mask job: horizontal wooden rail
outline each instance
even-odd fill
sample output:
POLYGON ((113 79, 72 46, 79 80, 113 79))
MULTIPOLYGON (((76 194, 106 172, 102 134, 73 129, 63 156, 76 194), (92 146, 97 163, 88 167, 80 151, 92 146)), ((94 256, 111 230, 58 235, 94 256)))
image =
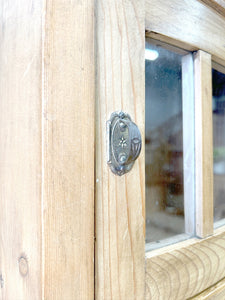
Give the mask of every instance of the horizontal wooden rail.
POLYGON ((155 32, 154 38, 163 40, 169 43, 171 38, 175 40, 174 45, 186 48, 189 50, 196 50, 200 49, 211 54, 213 59, 217 62, 225 65, 225 50, 224 46, 225 42, 225 34, 218 34, 224 32, 225 24, 225 19, 214 11, 209 7, 198 1, 194 0, 183 1, 179 0, 172 0, 169 2, 162 0, 146 0, 145 5, 146 3, 145 27, 147 31, 155 32))
POLYGON ((146 253, 146 299, 164 299, 173 300, 186 299, 195 296, 216 283, 225 277, 225 270, 223 261, 225 256, 225 227, 216 230, 214 235, 203 240, 195 238, 158 250, 146 253))

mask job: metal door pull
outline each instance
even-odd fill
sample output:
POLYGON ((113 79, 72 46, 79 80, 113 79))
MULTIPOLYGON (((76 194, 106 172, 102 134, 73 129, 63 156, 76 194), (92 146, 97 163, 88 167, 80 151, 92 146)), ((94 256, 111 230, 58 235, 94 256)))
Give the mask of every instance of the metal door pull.
POLYGON ((137 159, 140 153, 142 144, 140 132, 136 124, 132 121, 130 116, 122 111, 112 113, 109 121, 107 121, 107 144, 108 148, 107 151, 108 157, 107 161, 110 168, 113 173, 120 176, 130 171, 132 168, 136 159, 137 159))

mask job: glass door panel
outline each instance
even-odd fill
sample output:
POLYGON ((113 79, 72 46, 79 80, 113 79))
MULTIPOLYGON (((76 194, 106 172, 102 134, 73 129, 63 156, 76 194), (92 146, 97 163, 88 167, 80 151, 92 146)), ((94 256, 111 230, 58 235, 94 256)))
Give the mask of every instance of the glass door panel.
MULTIPOLYGON (((147 38, 146 40, 145 79, 145 88, 146 100, 145 104, 146 118, 145 126, 146 182, 146 242, 156 242, 186 232, 185 228, 184 173, 184 141, 187 137, 184 133, 183 127, 186 123, 187 115, 184 123, 183 102, 184 87, 187 91, 188 87, 182 81, 182 70, 184 62, 183 58, 188 54, 187 52, 174 50, 174 48, 162 46, 155 41, 147 38)), ((193 80, 193 73, 191 77, 193 80)))

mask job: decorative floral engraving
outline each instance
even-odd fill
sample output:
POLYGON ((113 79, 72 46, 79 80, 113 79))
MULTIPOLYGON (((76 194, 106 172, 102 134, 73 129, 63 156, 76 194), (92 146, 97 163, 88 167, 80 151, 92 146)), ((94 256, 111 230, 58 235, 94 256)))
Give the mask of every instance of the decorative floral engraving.
POLYGON ((127 140, 122 136, 120 140, 119 145, 120 146, 123 148, 127 147, 127 140))

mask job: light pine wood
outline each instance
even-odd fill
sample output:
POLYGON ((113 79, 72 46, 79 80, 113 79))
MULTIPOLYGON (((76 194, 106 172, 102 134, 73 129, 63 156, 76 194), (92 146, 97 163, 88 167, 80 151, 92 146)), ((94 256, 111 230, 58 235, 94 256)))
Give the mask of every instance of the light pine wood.
POLYGON ((185 233, 193 236, 196 230, 195 225, 195 150, 195 113, 194 78, 194 69, 193 54, 187 54, 182 57, 182 100, 183 134, 183 173, 184 195, 184 201, 185 223, 185 233))
POLYGON ((207 290, 200 294, 190 299, 193 300, 221 300, 225 299, 225 279, 222 280, 216 284, 209 288, 207 290))
POLYGON ((225 66, 219 64, 214 62, 212 62, 212 68, 222 73, 225 73, 225 66))
POLYGON ((93 15, 94 3, 90 0, 80 3, 73 1, 32 1, 24 0, 19 2, 4 0, 1 5, 0 16, 1 27, 0 40, 0 135, 1 139, 0 154, 1 159, 0 170, 0 229, 0 299, 25 300, 23 299, 93 299, 94 294, 94 140, 94 36, 93 15))
POLYGON ((43 66, 43 94, 44 98, 43 113, 43 160, 44 166, 43 213, 43 295, 44 299, 93 299, 94 281, 94 139, 94 32, 93 16, 94 1, 90 0, 80 1, 54 0, 47 0, 44 29, 45 33, 44 39, 43 66))
POLYGON ((225 23, 225 19, 220 15, 204 4, 196 0, 171 0, 169 5, 167 1, 161 0, 146 0, 145 3, 146 16, 145 14, 146 30, 156 32, 155 39, 158 34, 162 35, 159 38, 167 42, 171 38, 175 40, 175 45, 181 46, 188 44, 187 50, 191 49, 200 49, 211 54, 213 59, 218 62, 225 64, 225 37, 224 33, 225 23))
POLYGON ((196 175, 195 179, 196 185, 196 235, 203 238, 213 233, 213 154, 212 121, 212 76, 211 55, 202 51, 198 51, 195 55, 194 63, 195 81, 195 157, 196 175))
POLYGON ((155 40, 154 44, 164 47, 164 48, 182 55, 187 54, 189 50, 189 52, 193 52, 198 50, 198 47, 191 45, 182 40, 175 40, 175 39, 168 36, 163 35, 155 32, 150 31, 146 31, 146 37, 152 38, 153 42, 155 40))
POLYGON ((96 103, 97 107, 96 134, 96 232, 95 295, 96 299, 144 299, 145 282, 144 277, 144 248, 145 244, 144 237, 145 209, 145 182, 144 145, 142 151, 131 172, 121 177, 114 175, 107 166, 106 139, 106 123, 112 112, 122 110, 128 112, 141 131, 144 143, 144 107, 145 103, 144 92, 144 51, 145 47, 144 30, 144 0, 116 1, 107 0, 96 2, 96 103))
POLYGON ((219 281, 225 277, 225 269, 223 264, 225 253, 225 228, 223 227, 215 232, 214 236, 209 237, 203 240, 199 239, 191 239, 165 248, 150 252, 146 254, 146 299, 179 300, 187 299, 196 295, 219 281))
POLYGON ((206 4, 219 13, 223 16, 225 16, 225 1, 223 0, 201 0, 202 2, 206 4))
POLYGON ((42 1, 21 0, 23 1, 6 0, 1 1, 0 18, 0 135, 0 255, 0 300, 25 300, 32 299, 37 300, 41 299, 41 185, 42 177, 41 154, 41 35, 42 1))

